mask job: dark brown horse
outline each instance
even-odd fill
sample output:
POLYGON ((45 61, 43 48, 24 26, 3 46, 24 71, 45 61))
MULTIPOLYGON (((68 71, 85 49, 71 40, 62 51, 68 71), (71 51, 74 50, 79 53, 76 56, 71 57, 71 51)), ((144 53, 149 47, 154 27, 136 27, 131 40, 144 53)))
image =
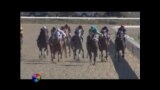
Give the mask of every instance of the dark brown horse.
POLYGON ((103 61, 103 51, 105 51, 106 55, 105 57, 107 61, 108 54, 108 50, 110 39, 108 36, 108 33, 103 33, 103 36, 99 37, 99 49, 101 53, 101 61, 103 61))
POLYGON ((37 46, 38 46, 40 53, 39 58, 41 58, 43 56, 45 58, 46 57, 46 54, 48 55, 48 38, 50 37, 48 36, 48 30, 47 29, 41 28, 41 30, 37 40, 37 46), (44 49, 44 51, 43 50, 44 49), (44 53, 43 53, 44 52, 44 53))
MULTIPOLYGON (((55 60, 55 56, 57 52, 58 54, 58 63, 60 59, 59 55, 61 55, 61 60, 62 58, 62 53, 65 47, 64 40, 64 38, 60 38, 58 37, 62 34, 58 33, 60 34, 56 33, 55 37, 51 43, 52 43, 51 48, 51 57, 52 63, 54 58, 55 60)), ((51 37, 52 37, 52 36, 51 35, 51 37)))
POLYGON ((120 32, 117 32, 117 35, 115 41, 115 46, 116 52, 115 57, 118 56, 118 60, 119 62, 120 51, 122 51, 122 56, 124 59, 125 51, 125 43, 124 38, 125 40, 124 33, 122 31, 118 31, 120 32))
POLYGON ((52 50, 53 51, 52 49, 53 45, 52 41, 53 35, 52 35, 56 29, 54 26, 51 30, 51 35, 49 39, 49 44, 51 55, 51 59, 52 57, 52 52, 53 54, 52 50))
MULTIPOLYGON (((82 50, 82 58, 84 58, 84 52, 81 39, 79 36, 75 35, 71 38, 71 47, 73 51, 73 54, 74 60, 77 55, 76 51, 79 50, 79 56, 82 50)), ((80 59, 78 55, 78 61, 80 59)))
POLYGON ((98 54, 99 45, 98 44, 98 40, 94 39, 93 40, 94 35, 90 36, 87 36, 87 43, 86 43, 88 54, 90 58, 90 65, 92 62, 92 52, 94 56, 94 61, 93 65, 95 65, 96 61, 96 58, 98 54))

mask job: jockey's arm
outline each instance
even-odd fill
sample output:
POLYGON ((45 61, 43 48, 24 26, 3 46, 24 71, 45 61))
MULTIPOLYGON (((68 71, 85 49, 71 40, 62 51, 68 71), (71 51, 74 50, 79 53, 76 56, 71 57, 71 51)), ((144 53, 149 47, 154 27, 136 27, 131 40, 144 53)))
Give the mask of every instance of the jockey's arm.
POLYGON ((62 31, 63 36, 66 37, 66 35, 63 30, 60 30, 61 33, 62 31))

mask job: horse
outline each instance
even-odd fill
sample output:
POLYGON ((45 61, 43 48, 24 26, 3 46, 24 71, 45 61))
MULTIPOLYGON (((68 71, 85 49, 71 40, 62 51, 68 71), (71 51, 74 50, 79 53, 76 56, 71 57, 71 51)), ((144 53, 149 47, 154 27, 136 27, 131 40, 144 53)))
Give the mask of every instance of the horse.
POLYGON ((88 54, 90 58, 90 65, 92 62, 92 52, 94 56, 93 62, 94 61, 93 65, 95 65, 96 61, 96 58, 98 54, 99 45, 97 44, 99 44, 97 39, 93 38, 98 36, 96 35, 98 34, 93 34, 92 36, 88 35, 87 38, 87 42, 86 43, 88 54))
POLYGON ((103 61, 103 51, 105 51, 106 55, 105 57, 107 61, 108 55, 108 50, 110 39, 108 35, 108 33, 103 32, 103 36, 100 36, 99 39, 99 49, 101 53, 101 61, 103 61))
POLYGON ((119 62, 120 51, 122 51, 122 58, 124 58, 125 54, 125 43, 124 38, 125 40, 124 33, 122 31, 118 31, 120 32, 117 32, 117 36, 115 40, 115 48, 116 50, 115 57, 118 56, 118 60, 119 62))
POLYGON ((49 39, 49 44, 51 56, 52 59, 52 55, 53 51, 52 53, 53 49, 52 50, 53 45, 52 40, 53 36, 52 35, 56 29, 54 26, 51 30, 51 35, 49 39))
MULTIPOLYGON (((83 31, 81 32, 79 32, 72 37, 71 40, 71 47, 73 51, 73 56, 74 60, 76 56, 76 51, 79 50, 79 56, 82 50, 82 58, 84 58, 84 50, 82 44, 81 35, 83 31)), ((79 57, 78 55, 78 59, 79 61, 79 57)))
POLYGON ((41 29, 39 36, 38 36, 38 39, 37 39, 37 46, 38 46, 40 53, 39 56, 40 59, 43 56, 44 58, 46 58, 46 52, 48 56, 48 38, 49 36, 48 36, 48 31, 44 29, 41 29), (43 51, 43 49, 45 50, 43 51), (44 52, 44 53, 43 53, 44 52))
MULTIPOLYGON (((64 42, 64 38, 62 38, 62 34, 60 32, 56 32, 55 39, 54 37, 53 42, 50 43, 52 43, 51 48, 51 61, 54 62, 53 59, 55 59, 55 56, 58 51, 58 63, 60 59, 59 60, 59 55, 61 55, 61 60, 62 58, 62 53, 65 46, 64 42)), ((52 37, 52 36, 51 35, 51 37, 52 37)))
POLYGON ((64 49, 66 54, 66 58, 67 56, 67 46, 69 51, 69 56, 71 56, 71 43, 70 45, 71 38, 71 34, 70 36, 71 31, 70 27, 66 24, 63 29, 63 30, 66 35, 65 39, 64 37, 65 42, 65 46, 66 46, 64 49))

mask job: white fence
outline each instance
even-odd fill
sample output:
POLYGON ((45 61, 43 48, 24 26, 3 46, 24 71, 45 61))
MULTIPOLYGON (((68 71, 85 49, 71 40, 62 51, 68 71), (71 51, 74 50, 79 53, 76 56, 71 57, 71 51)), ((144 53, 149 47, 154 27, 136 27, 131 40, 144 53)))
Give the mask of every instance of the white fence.
POLYGON ((106 19, 111 20, 109 19, 114 20, 140 20, 140 18, 126 18, 112 17, 21 17, 21 19, 87 19, 85 20, 90 19, 106 19))

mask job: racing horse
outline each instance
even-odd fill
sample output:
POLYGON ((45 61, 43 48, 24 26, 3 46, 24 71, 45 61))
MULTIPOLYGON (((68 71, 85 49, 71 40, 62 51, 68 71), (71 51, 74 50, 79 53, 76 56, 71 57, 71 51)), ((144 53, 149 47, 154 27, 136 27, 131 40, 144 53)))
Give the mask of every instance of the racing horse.
POLYGON ((124 39, 125 39, 123 31, 121 31, 117 32, 117 33, 115 41, 115 50, 116 48, 115 58, 117 56, 119 58, 117 58, 119 62, 120 51, 122 51, 122 58, 124 58, 125 54, 125 43, 124 39))
POLYGON ((109 42, 110 42, 109 33, 105 32, 102 32, 103 36, 100 36, 99 39, 99 49, 101 53, 101 61, 103 61, 103 51, 105 51, 106 55, 105 57, 107 61, 108 54, 109 42))
POLYGON ((94 63, 93 64, 94 66, 96 62, 96 58, 98 53, 99 46, 98 43, 99 45, 97 38, 98 40, 98 35, 96 34, 91 35, 93 36, 88 35, 87 38, 87 42, 86 43, 88 54, 90 58, 90 65, 92 62, 92 52, 94 56, 93 59, 94 63))
POLYGON ((40 51, 39 58, 42 58, 43 55, 43 58, 46 58, 46 53, 48 56, 48 38, 49 38, 48 34, 48 30, 47 29, 43 27, 42 29, 41 27, 40 33, 37 40, 37 45, 39 49, 39 50, 40 51))
POLYGON ((82 45, 82 41, 81 37, 84 31, 81 29, 79 29, 71 39, 71 47, 73 51, 73 59, 74 57, 74 60, 77 55, 76 51, 79 50, 78 60, 79 60, 79 56, 82 50, 82 58, 84 58, 84 50, 82 45))
POLYGON ((52 57, 53 54, 53 42, 52 44, 53 40, 52 42, 53 38, 53 34, 56 30, 56 28, 54 26, 51 30, 51 35, 49 39, 49 44, 51 56, 52 59, 53 55, 52 57))
POLYGON ((65 42, 65 46, 64 51, 65 49, 66 56, 67 58, 67 48, 68 46, 69 56, 71 56, 71 43, 70 45, 71 38, 71 34, 70 36, 71 31, 70 27, 66 24, 63 28, 62 26, 62 29, 66 35, 65 39, 64 37, 65 42))
MULTIPOLYGON (((61 32, 57 32, 56 30, 55 37, 51 43, 52 43, 51 48, 51 61, 54 62, 53 59, 55 59, 55 56, 57 52, 58 54, 58 63, 60 59, 59 55, 60 55, 62 60, 62 53, 65 47, 64 40, 63 36, 62 36, 61 32)), ((54 35, 53 33, 52 35, 54 35)), ((51 35, 51 37, 52 37, 52 36, 51 35)))

